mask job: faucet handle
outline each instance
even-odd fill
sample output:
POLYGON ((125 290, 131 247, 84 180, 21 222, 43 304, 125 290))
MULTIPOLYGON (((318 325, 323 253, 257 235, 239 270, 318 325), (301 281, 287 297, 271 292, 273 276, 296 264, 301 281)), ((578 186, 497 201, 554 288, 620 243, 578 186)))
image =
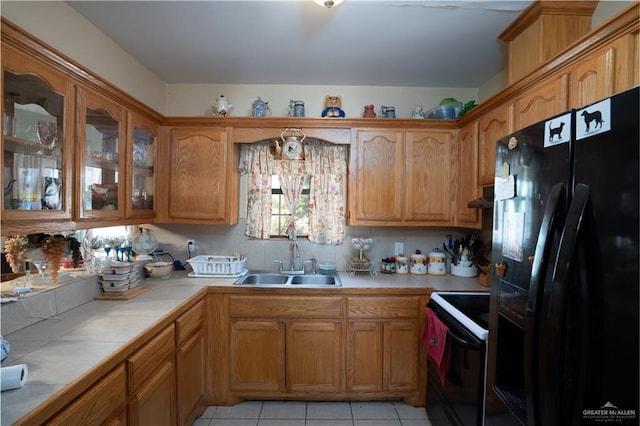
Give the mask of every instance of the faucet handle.
POLYGON ((304 262, 305 264, 310 263, 311 265, 311 273, 313 274, 317 274, 317 261, 315 257, 311 257, 310 259, 304 262))
POLYGON ((278 269, 281 274, 283 271, 283 260, 279 259, 276 259, 272 262, 279 265, 279 267, 278 269))

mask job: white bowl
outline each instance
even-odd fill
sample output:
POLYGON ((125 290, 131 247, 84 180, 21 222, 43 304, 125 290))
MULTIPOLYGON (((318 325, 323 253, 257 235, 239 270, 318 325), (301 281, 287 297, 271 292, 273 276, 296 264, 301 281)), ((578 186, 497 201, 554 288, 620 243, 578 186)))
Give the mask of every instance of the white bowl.
POLYGON ((145 263, 144 267, 147 273, 150 277, 157 278, 163 278, 169 275, 173 269, 173 262, 153 262, 151 263, 145 263))
POLYGON ((451 274, 455 276, 464 277, 473 277, 477 276, 478 272, 477 268, 474 266, 469 267, 463 266, 453 265, 452 263, 451 268, 451 274))

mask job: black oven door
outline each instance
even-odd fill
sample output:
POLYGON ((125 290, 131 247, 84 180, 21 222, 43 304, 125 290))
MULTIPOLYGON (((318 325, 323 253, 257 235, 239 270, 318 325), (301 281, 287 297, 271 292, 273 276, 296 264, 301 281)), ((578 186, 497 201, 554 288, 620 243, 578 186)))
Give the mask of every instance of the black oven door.
POLYGON ((430 303, 429 305, 449 329, 448 339, 451 346, 451 361, 444 386, 437 372, 437 367, 430 357, 427 357, 427 369, 428 373, 427 388, 427 402, 426 407, 431 423, 435 425, 444 425, 448 424, 464 426, 477 425, 483 425, 484 414, 486 359, 486 342, 479 339, 465 328, 438 305, 430 303))

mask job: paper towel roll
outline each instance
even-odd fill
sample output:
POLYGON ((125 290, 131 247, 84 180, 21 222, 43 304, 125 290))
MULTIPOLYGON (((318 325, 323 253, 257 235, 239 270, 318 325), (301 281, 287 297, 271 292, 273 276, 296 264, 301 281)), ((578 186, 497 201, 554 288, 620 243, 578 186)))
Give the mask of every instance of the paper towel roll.
POLYGON ((26 364, 21 364, 13 366, 0 368, 0 390, 2 391, 19 388, 23 386, 26 382, 28 374, 28 370, 26 364))

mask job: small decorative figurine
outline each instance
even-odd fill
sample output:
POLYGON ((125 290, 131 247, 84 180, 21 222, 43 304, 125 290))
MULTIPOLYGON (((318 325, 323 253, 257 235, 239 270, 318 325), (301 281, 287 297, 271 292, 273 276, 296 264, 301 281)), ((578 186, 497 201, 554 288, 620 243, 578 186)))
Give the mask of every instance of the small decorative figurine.
POLYGON ((258 96, 256 100, 252 103, 252 116, 255 117, 262 117, 269 116, 270 114, 270 110, 267 102, 264 101, 258 96))
POLYGON ((211 104, 211 109, 212 115, 216 116, 225 117, 228 115, 229 110, 233 107, 223 95, 221 95, 220 98, 214 100, 211 104))
POLYGON ((423 113, 423 108, 422 104, 416 104, 413 111, 412 116, 412 118, 419 119, 424 119, 425 115, 424 111, 423 113))
POLYGON ((386 106, 382 105, 380 115, 384 118, 396 118, 395 109, 395 107, 391 106, 386 106))
POLYGON ((297 101, 293 100, 289 100, 289 116, 292 117, 305 117, 305 109, 304 102, 299 100, 297 101))
POLYGON ((376 114, 374 108, 375 108, 373 104, 369 104, 371 105, 366 105, 364 106, 364 110, 363 117, 366 118, 376 118, 376 114))
POLYGON ((345 117, 345 113, 341 108, 342 101, 341 96, 333 96, 327 95, 325 98, 325 107, 322 113, 322 117, 336 118, 337 117, 345 117))

